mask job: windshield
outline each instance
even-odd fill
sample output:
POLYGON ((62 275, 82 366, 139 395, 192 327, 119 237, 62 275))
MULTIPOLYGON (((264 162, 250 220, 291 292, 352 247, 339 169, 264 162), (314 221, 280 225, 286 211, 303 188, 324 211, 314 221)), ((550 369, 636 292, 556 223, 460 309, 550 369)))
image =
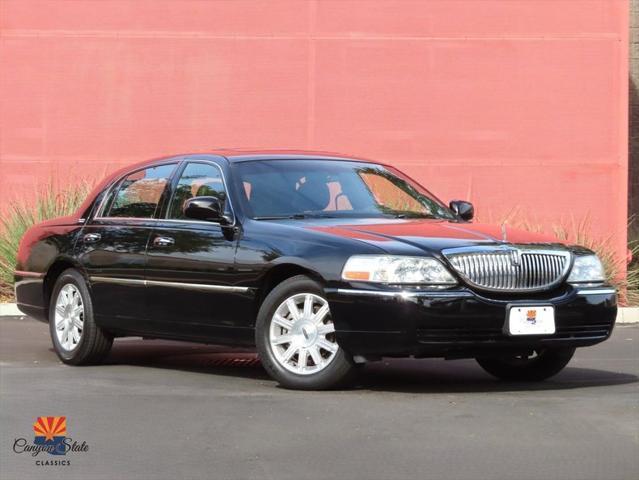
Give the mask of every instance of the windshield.
POLYGON ((249 216, 256 219, 298 218, 313 217, 384 217, 450 219, 456 218, 453 213, 429 193, 396 170, 381 165, 359 162, 315 160, 269 160, 236 163, 236 174, 239 179, 249 216))

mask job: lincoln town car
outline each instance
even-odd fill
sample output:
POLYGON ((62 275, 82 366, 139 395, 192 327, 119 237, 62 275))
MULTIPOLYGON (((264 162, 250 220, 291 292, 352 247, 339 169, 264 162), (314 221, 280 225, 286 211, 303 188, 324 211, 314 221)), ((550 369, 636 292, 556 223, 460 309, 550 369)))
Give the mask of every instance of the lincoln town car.
POLYGON ((601 262, 592 250, 505 226, 473 222, 474 206, 461 200, 444 203, 411 178, 388 164, 327 153, 220 150, 216 152, 180 155, 140 163, 116 172, 101 182, 74 215, 38 223, 26 232, 19 247, 15 284, 18 307, 25 313, 48 324, 55 353, 69 365, 98 364, 106 358, 115 337, 136 336, 255 348, 266 371, 285 388, 326 389, 347 384, 360 365, 387 357, 473 358, 491 375, 503 380, 540 381, 558 373, 568 364, 576 349, 600 343, 610 336, 616 317, 616 292, 606 281, 601 262))

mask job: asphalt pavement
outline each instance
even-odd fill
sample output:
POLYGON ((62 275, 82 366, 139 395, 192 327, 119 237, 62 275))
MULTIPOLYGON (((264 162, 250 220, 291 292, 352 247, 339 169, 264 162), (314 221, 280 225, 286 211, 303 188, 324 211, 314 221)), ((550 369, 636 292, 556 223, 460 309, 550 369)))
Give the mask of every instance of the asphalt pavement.
POLYGON ((504 383, 493 379, 470 360, 389 360, 365 366, 352 389, 328 392, 300 392, 281 389, 266 375, 253 354, 205 345, 137 339, 118 339, 106 365, 91 367, 69 367, 60 363, 51 348, 47 325, 29 319, 0 318, 0 479, 250 479, 492 479, 597 479, 639 479, 639 326, 618 326, 611 339, 597 346, 578 350, 569 367, 551 380, 538 384, 504 383), (78 449, 61 456, 27 451, 34 441, 33 423, 39 416, 66 416, 68 441, 78 449))

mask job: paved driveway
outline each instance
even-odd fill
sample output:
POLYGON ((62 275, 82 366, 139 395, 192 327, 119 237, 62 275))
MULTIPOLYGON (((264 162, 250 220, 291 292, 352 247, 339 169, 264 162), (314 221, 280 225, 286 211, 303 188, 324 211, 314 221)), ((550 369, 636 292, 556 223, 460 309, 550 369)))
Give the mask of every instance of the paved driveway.
POLYGON ((304 479, 309 478, 370 479, 413 478, 488 479, 639 479, 639 326, 617 327, 611 341, 579 352, 568 368, 552 380, 534 385, 500 383, 487 375, 472 361, 394 360, 367 366, 353 390, 333 392, 298 392, 283 390, 266 376, 253 355, 199 345, 131 339, 117 341, 107 366, 70 368, 59 363, 51 349, 47 326, 29 319, 0 319, 0 479, 177 479, 222 478, 304 479), (42 453, 35 457, 12 452, 16 437, 33 442, 32 424, 39 415, 66 415, 67 436, 90 449, 61 457, 42 453), (65 458, 71 465, 35 465, 65 458))

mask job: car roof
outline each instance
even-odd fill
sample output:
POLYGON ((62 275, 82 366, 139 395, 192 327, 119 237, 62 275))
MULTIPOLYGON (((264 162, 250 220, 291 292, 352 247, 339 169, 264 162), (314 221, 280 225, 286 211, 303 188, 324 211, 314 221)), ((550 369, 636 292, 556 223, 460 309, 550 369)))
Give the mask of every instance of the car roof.
POLYGON ((283 149, 240 149, 218 148, 205 151, 168 155, 138 162, 124 166, 112 172, 100 182, 98 182, 83 204, 78 209, 79 215, 85 215, 96 196, 115 180, 122 177, 130 172, 158 165, 181 161, 189 157, 205 159, 207 157, 225 158, 230 163, 235 163, 265 160, 297 160, 301 159, 337 161, 353 161, 371 163, 384 166, 389 166, 384 163, 363 158, 331 152, 322 151, 283 149))
POLYGON ((225 157, 229 162, 233 163, 249 161, 268 160, 306 159, 342 160, 347 161, 370 161, 365 159, 333 152, 304 150, 276 150, 232 149, 217 149, 209 153, 225 157))
POLYGON ((168 156, 158 157, 128 166, 127 169, 133 169, 161 163, 165 163, 174 160, 179 160, 190 157, 199 158, 204 158, 208 156, 215 157, 222 157, 226 159, 231 163, 265 160, 283 160, 306 159, 324 160, 353 161, 382 164, 381 162, 373 161, 365 158, 331 152, 303 150, 279 150, 217 149, 212 150, 178 154, 168 156))
POLYGON ((107 178, 112 179, 137 170, 148 167, 182 160, 190 157, 203 159, 209 156, 218 158, 223 157, 231 163, 266 160, 294 160, 305 159, 339 161, 354 161, 386 165, 385 163, 358 157, 331 152, 304 150, 270 150, 264 149, 260 150, 248 149, 211 149, 213 150, 170 155, 149 159, 124 166, 111 173, 107 178))

